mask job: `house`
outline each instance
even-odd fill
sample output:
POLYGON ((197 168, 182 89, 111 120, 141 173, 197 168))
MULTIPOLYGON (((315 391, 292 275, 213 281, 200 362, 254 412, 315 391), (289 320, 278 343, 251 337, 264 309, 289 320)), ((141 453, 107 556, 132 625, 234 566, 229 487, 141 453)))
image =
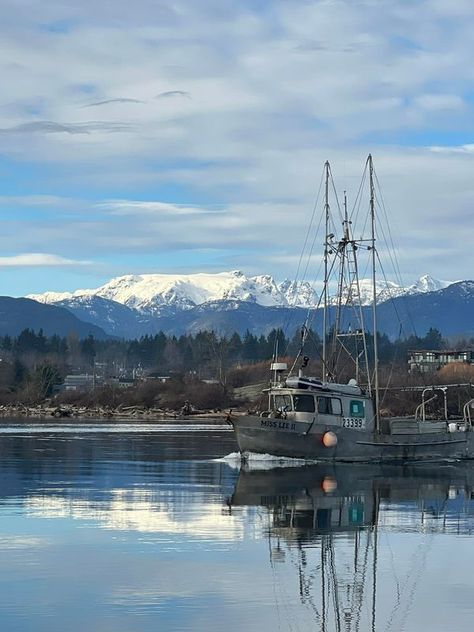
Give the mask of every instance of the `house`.
POLYGON ((110 385, 119 388, 129 388, 133 387, 137 383, 135 379, 131 377, 122 376, 118 377, 111 378, 106 382, 110 385))
POLYGON ((416 371, 423 372, 428 372, 438 370, 444 366, 453 363, 459 363, 474 364, 474 350, 408 350, 408 363, 410 372, 416 371))
POLYGON ((63 390, 72 391, 84 391, 91 390, 98 386, 102 386, 104 380, 102 376, 91 374, 70 374, 65 377, 62 387, 63 390))

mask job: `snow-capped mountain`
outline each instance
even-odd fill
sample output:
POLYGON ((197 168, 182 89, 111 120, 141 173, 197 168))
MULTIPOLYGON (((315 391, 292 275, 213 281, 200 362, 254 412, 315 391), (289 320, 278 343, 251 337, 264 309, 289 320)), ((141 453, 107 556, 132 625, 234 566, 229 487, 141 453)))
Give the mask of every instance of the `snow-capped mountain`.
POLYGON ((412 294, 430 292, 435 291, 446 288, 454 282, 439 281, 435 279, 429 275, 424 275, 419 278, 417 282, 407 288, 407 294, 412 294))
POLYGON ((33 299, 43 303, 55 304, 60 302, 95 296, 111 300, 144 313, 159 314, 163 307, 173 307, 184 310, 200 305, 217 301, 230 301, 249 302, 268 307, 283 306, 308 306, 314 304, 316 295, 310 284, 306 282, 298 284, 286 281, 278 285, 270 275, 248 277, 239 271, 233 271, 214 274, 205 273, 186 275, 157 274, 129 275, 115 278, 97 289, 85 289, 61 293, 51 292, 29 295, 33 299))
MULTIPOLYGON (((278 283, 268 275, 248 277, 241 272, 226 272, 217 274, 173 275, 130 275, 116 278, 96 289, 81 290, 71 293, 50 293, 29 296, 40 302, 66 309, 81 320, 99 327, 108 334, 126 339, 132 339, 162 331, 169 335, 178 335, 206 330, 216 331, 221 335, 243 334, 247 331, 257 334, 268 334, 272 328, 282 327, 290 329, 305 321, 308 307, 317 307, 320 293, 308 282, 285 281, 278 283)), ((394 338, 400 335, 400 319, 404 321, 404 331, 426 332, 431 327, 437 328, 445 335, 473 335, 472 317, 474 301, 474 281, 457 282, 450 284, 423 275, 417 282, 405 287, 391 282, 388 287, 377 286, 379 307, 378 314, 378 325, 381 331, 394 338)), ((360 293, 367 326, 371 326, 372 281, 360 280, 360 293)), ((314 320, 317 331, 321 324, 321 317, 314 320)), ((30 325, 34 329, 36 321, 30 325)))
POLYGON ((296 281, 287 279, 280 283, 278 287, 284 297, 287 306, 296 307, 313 307, 318 304, 319 294, 311 283, 304 281, 296 281))
MULTIPOLYGON (((128 275, 115 278, 97 289, 87 289, 63 293, 47 292, 43 294, 32 294, 27 297, 43 303, 65 305, 70 301, 77 309, 79 302, 89 306, 91 297, 100 297, 138 311, 143 314, 158 315, 167 307, 182 310, 192 309, 197 306, 220 301, 250 302, 266 307, 313 307, 318 304, 319 296, 313 285, 306 281, 292 281, 288 280, 278 283, 269 275, 248 277, 239 271, 212 274, 204 273, 185 275, 159 274, 128 275)), ((433 291, 447 287, 449 283, 438 281, 426 274, 411 286, 402 287, 392 282, 377 285, 378 302, 401 296, 433 291)), ((367 305, 372 302, 372 281, 363 279, 360 283, 360 296, 362 304, 367 305)))
MULTIPOLYGON (((404 287, 390 281, 384 282, 380 281, 376 283, 377 302, 379 303, 402 296, 432 292, 448 287, 451 283, 434 279, 429 275, 422 275, 414 284, 404 287)), ((361 305, 371 305, 373 294, 372 279, 361 279, 359 283, 361 305)))

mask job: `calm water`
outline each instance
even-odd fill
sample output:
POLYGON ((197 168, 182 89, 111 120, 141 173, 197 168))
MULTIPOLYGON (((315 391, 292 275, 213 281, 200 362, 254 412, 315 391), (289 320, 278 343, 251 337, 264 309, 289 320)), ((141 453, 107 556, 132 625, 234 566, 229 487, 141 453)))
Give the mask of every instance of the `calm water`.
POLYGON ((371 631, 471 631, 474 623, 474 466, 423 467, 409 470, 348 466, 272 467, 264 460, 240 471, 233 461, 219 459, 235 451, 232 433, 218 428, 134 426, 3 424, 0 428, 0 630, 19 632, 64 631, 120 632, 208 630, 371 631))

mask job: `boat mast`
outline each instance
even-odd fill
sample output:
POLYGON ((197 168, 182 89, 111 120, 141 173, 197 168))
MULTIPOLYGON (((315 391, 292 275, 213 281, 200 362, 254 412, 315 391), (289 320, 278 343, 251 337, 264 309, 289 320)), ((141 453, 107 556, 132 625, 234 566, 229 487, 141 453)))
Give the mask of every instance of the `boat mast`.
POLYGON ((372 155, 369 153, 368 159, 370 190, 370 206, 371 228, 371 242, 372 264, 372 289, 373 297, 372 306, 373 328, 374 362, 374 380, 375 428, 376 432, 380 432, 379 407, 379 391, 378 368, 378 352, 377 329, 377 303, 376 280, 376 249, 375 244, 376 240, 375 225, 375 200, 374 173, 372 155))
POLYGON ((323 303, 323 328, 322 335, 323 339, 322 344, 322 379, 324 382, 327 378, 327 351, 326 340, 327 336, 328 302, 328 250, 329 228, 330 215, 329 198, 329 188, 330 166, 329 161, 326 161, 325 166, 325 233, 324 256, 324 293, 323 303))

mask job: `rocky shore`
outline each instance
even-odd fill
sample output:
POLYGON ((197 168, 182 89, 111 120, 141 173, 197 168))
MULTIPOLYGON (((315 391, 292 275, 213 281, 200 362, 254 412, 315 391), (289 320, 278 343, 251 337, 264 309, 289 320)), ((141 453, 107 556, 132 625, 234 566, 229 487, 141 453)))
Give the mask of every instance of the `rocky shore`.
POLYGON ((168 422, 177 421, 199 423, 226 423, 227 411, 213 410, 197 410, 191 407, 184 407, 180 411, 166 410, 158 408, 148 408, 137 406, 119 406, 115 408, 105 407, 88 407, 72 405, 53 406, 49 405, 34 405, 14 404, 14 405, 0 405, 0 418, 25 418, 39 420, 66 419, 99 419, 105 421, 127 421, 168 422))

